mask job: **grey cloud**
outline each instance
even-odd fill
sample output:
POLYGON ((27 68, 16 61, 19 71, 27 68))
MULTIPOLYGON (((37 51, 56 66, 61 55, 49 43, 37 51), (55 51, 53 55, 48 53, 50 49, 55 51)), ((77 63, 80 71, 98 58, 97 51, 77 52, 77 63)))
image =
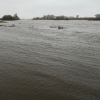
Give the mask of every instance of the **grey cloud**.
POLYGON ((32 18, 38 16, 44 16, 42 15, 47 14, 62 15, 69 16, 67 15, 72 16, 76 16, 78 14, 81 16, 93 16, 97 13, 100 13, 98 9, 100 9, 99 3, 100 5, 100 0, 0 0, 0 17, 1 17, 5 14, 9 14, 13 15, 14 13, 18 13, 19 17, 24 18, 32 18))

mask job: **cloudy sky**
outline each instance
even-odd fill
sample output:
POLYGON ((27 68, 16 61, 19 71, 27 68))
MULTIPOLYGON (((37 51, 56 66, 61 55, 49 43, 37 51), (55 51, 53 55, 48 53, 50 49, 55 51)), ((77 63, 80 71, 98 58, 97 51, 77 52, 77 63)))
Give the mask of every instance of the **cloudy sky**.
POLYGON ((43 17, 41 16, 49 14, 58 15, 73 16, 80 15, 80 17, 94 17, 95 14, 100 14, 100 0, 0 0, 0 18, 4 15, 9 15, 7 14, 14 15, 16 12, 20 18, 29 18, 38 17, 36 16, 43 17))

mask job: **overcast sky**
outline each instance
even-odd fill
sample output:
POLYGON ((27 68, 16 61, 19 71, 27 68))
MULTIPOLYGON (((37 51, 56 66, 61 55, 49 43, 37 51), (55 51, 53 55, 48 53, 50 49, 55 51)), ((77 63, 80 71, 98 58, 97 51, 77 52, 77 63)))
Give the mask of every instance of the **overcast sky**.
POLYGON ((38 17, 36 16, 43 17, 41 16, 49 14, 58 15, 73 16, 80 15, 80 17, 86 17, 87 15, 87 17, 91 16, 89 17, 94 17, 95 14, 100 14, 100 0, 0 0, 0 17, 4 16, 2 15, 7 15, 9 14, 13 16, 16 12, 20 18, 29 18, 38 17))

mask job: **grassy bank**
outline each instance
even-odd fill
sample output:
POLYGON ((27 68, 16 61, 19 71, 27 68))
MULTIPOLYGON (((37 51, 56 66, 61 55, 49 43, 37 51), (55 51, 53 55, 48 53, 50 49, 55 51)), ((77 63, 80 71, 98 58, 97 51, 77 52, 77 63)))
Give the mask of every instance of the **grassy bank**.
POLYGON ((7 23, 5 21, 1 20, 0 19, 0 23, 7 23))

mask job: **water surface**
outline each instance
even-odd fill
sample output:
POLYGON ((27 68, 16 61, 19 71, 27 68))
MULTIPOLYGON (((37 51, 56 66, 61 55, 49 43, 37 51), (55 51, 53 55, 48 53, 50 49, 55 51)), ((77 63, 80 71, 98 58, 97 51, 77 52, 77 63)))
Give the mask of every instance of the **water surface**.
POLYGON ((39 21, 25 20, 22 20, 18 21, 14 21, 7 23, 3 23, 7 25, 15 24, 16 27, 0 27, 0 99, 3 100, 100 100, 100 22, 98 21, 39 21), (64 27, 65 28, 60 30, 56 28, 50 28, 50 26, 58 26, 60 25, 64 27))

